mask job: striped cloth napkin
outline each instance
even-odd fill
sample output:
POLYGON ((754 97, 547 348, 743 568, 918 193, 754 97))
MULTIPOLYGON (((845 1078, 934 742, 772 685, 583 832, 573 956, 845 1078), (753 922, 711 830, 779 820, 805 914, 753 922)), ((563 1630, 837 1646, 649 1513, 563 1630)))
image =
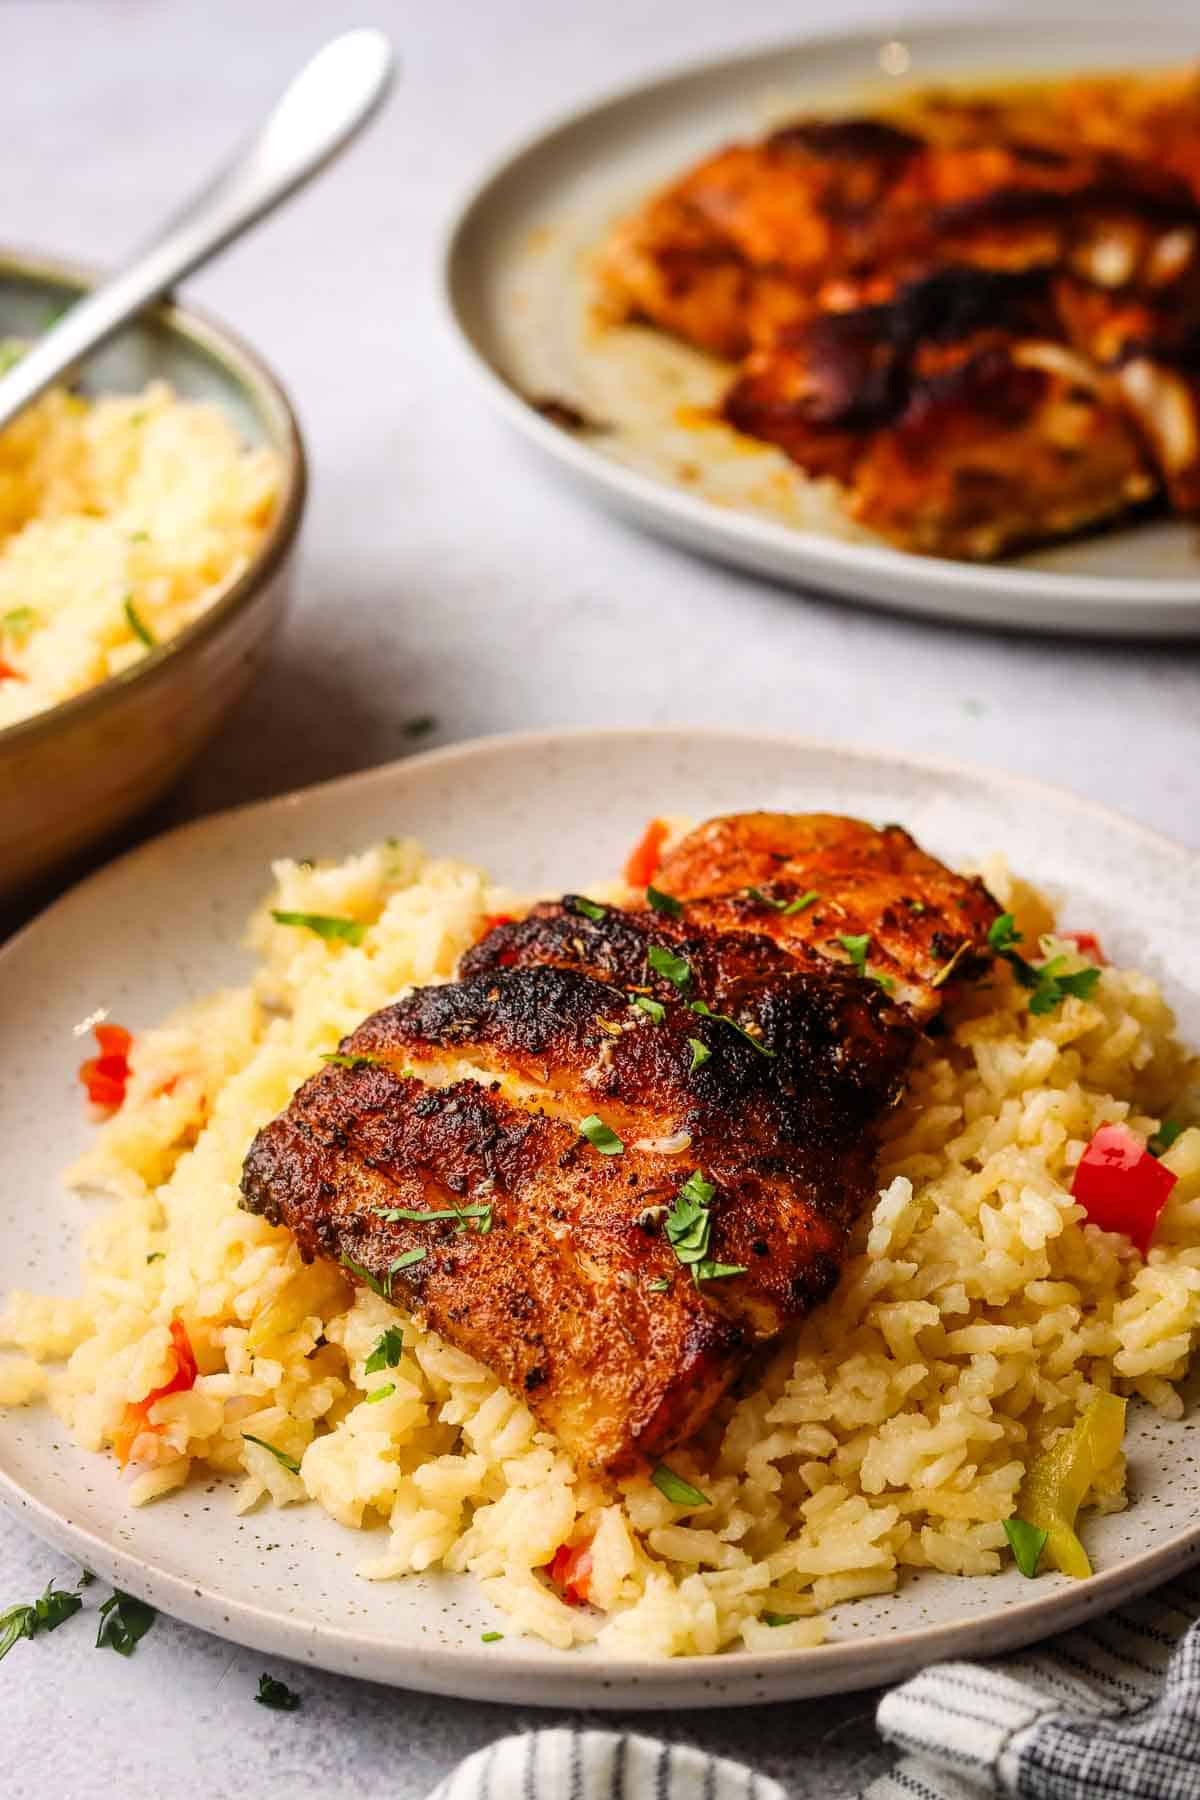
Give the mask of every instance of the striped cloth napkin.
MULTIPOLYGON (((989 1663, 947 1663, 931 1667, 884 1697, 877 1714, 880 1732, 905 1753, 892 1771, 873 1784, 859 1800, 979 1800, 992 1794, 1022 1800, 1193 1800, 1200 1796, 1200 1580, 1184 1579, 1037 1650, 989 1663)), ((502 1739, 463 1762, 439 1785, 429 1800, 787 1800, 786 1789, 746 1767, 686 1746, 670 1745, 639 1735, 561 1728, 502 1739)))

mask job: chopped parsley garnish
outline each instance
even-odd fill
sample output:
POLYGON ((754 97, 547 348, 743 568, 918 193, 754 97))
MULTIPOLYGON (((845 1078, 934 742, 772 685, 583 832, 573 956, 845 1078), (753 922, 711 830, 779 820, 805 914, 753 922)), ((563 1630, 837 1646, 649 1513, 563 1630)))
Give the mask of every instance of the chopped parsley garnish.
POLYGON ((131 598, 126 597, 124 604, 124 611, 127 622, 137 638, 148 648, 156 647, 157 639, 151 629, 138 613, 131 598))
POLYGON ((403 735, 407 738, 413 739, 429 734, 437 728, 437 720, 435 716, 426 714, 413 717, 404 722, 402 729, 403 735))
POLYGON ((783 916, 792 916, 805 910, 819 899, 819 891, 811 889, 792 899, 777 899, 765 893, 757 887, 750 887, 746 891, 748 897, 779 912, 783 916))
POLYGON ((1013 946, 1022 941, 1021 934, 1015 930, 1014 916, 1010 911, 1000 915, 990 926, 987 935, 988 944, 996 952, 1002 955, 1013 946))
POLYGON ((283 1682, 266 1673, 262 1673, 259 1679, 258 1693, 254 1696, 257 1703, 274 1710, 289 1712, 298 1710, 302 1703, 302 1697, 292 1690, 283 1682))
POLYGON ((488 1631, 481 1634, 481 1642, 486 1643, 492 1643, 503 1639, 504 1634, 497 1631, 488 1631))
POLYGON ((702 1281, 721 1279, 747 1272, 745 1265, 725 1265, 709 1258, 711 1226, 710 1206, 716 1191, 715 1185, 707 1181, 697 1169, 678 1192, 664 1223, 664 1230, 679 1262, 689 1269, 697 1287, 702 1281))
POLYGON ((582 1120, 578 1130, 601 1155, 622 1155, 625 1147, 622 1139, 607 1125, 595 1113, 582 1120))
POLYGON ((688 1004, 691 1011, 699 1016, 730 1026, 737 1032, 761 1054, 773 1058, 776 1053, 753 1034, 728 1015, 713 1012, 705 1001, 695 1001, 688 1004))
POLYGON ((299 911, 284 911, 272 909, 272 920, 281 925, 306 928, 325 940, 343 940, 353 945, 361 945, 367 928, 362 922, 343 917, 299 911))
POLYGON ((761 1616, 762 1622, 769 1627, 776 1628, 796 1622, 800 1615, 772 1612, 764 1612, 761 1616))
POLYGON ((364 1366, 365 1373, 370 1374, 389 1368, 394 1368, 398 1365, 403 1348, 403 1331, 398 1327, 389 1327, 382 1333, 364 1366))
POLYGON ((28 636, 37 620, 33 608, 26 605, 11 609, 0 616, 0 630, 11 636, 20 640, 28 636))
POLYGON ((656 1293, 666 1292, 670 1290, 671 1284, 669 1277, 664 1276, 656 1278, 648 1283, 648 1291, 656 1293))
POLYGON ((368 1053, 333 1053, 321 1053, 321 1060, 331 1065, 349 1069, 355 1069, 368 1066, 389 1067, 384 1058, 368 1053))
POLYGON ((1100 968, 1090 967, 1074 973, 1062 974, 1058 972, 1066 960, 1065 953, 1033 968, 1026 964, 1019 970, 1014 963, 1014 971, 1020 984, 1030 991, 1029 1010, 1033 1015, 1043 1015, 1055 1010, 1068 995, 1084 999, 1090 998, 1100 978, 1100 968))
POLYGON ((138 1643, 154 1624, 157 1614, 152 1606, 120 1590, 116 1590, 99 1609, 100 1623, 95 1647, 108 1647, 125 1657, 132 1655, 138 1643))
POLYGON ((594 922, 598 922, 606 917, 607 908, 583 896, 571 896, 567 904, 567 909, 594 922))
POLYGON ((150 541, 150 533, 146 530, 139 530, 130 534, 130 543, 143 543, 150 541))
POLYGON ((1022 934, 1016 931, 1012 913, 1004 913, 994 921, 988 932, 988 941, 991 948, 1008 962, 1019 985, 1029 993, 1029 1012, 1036 1016, 1048 1014, 1060 1005, 1066 997, 1090 998, 1100 978, 1100 968, 1090 967, 1071 973, 1060 973, 1067 959, 1066 953, 1061 953, 1038 965, 1028 962, 1014 947, 1023 941, 1022 934))
POLYGON ((298 1461, 287 1453, 269 1442, 251 1434, 242 1433, 244 1441, 248 1441, 269 1452, 274 1459, 286 1470, 293 1475, 300 1476, 300 1465, 298 1461))
POLYGON ((428 1253, 425 1248, 416 1248, 404 1252, 389 1265, 387 1277, 387 1283, 390 1298, 390 1284, 394 1275, 418 1264, 426 1258, 428 1253))
POLYGON ((710 1504, 709 1498, 665 1464, 659 1463, 650 1477, 653 1484, 674 1505, 691 1507, 710 1504))
POLYGON ((340 1263, 359 1279, 382 1299, 391 1300, 390 1292, 386 1290, 383 1283, 364 1267, 356 1262, 344 1252, 339 1257, 340 1263))
POLYGON ((852 936, 842 935, 837 938, 838 943, 845 949, 852 965, 859 974, 863 975, 867 974, 867 956, 871 941, 869 933, 852 936))
POLYGON ((476 1203, 457 1208, 430 1210, 426 1211, 404 1208, 375 1209, 379 1217, 386 1223, 406 1222, 419 1223, 456 1221, 460 1235, 472 1224, 478 1233, 485 1235, 492 1229, 492 1207, 490 1203, 476 1203))
POLYGON ((0 1615, 0 1661, 22 1639, 31 1639, 41 1632, 52 1632, 82 1608, 82 1600, 76 1592, 56 1589, 52 1579, 41 1596, 35 1602, 15 1606, 0 1615))
POLYGON ((155 1251, 146 1254, 145 1259, 146 1264, 148 1265, 165 1258, 165 1252, 159 1251, 155 1251))
POLYGON ((683 906, 678 899, 661 891, 652 885, 646 887, 646 898, 649 905, 655 912, 665 916, 676 918, 682 916, 683 906))
POLYGON ((692 1052, 692 1058, 689 1073, 693 1073, 711 1058, 711 1050, 700 1040, 696 1038, 688 1038, 688 1043, 692 1052))
POLYGON ((654 972, 662 976, 682 992, 690 985, 692 974, 690 965, 686 957, 674 953, 664 946, 651 945, 647 954, 648 965, 654 972))
POLYGON ((386 1383, 370 1392, 366 1396, 365 1403, 370 1404, 379 1403, 393 1395, 396 1390, 395 1383, 386 1383))
POLYGON ((647 996, 636 996, 633 1003, 655 1023, 661 1023, 665 1015, 665 1008, 661 1002, 647 996))
POLYGON ((1147 1147, 1152 1155, 1159 1158, 1172 1146, 1185 1129, 1183 1122, 1172 1120, 1165 1120, 1147 1142, 1147 1147))
POLYGON ((1019 1570, 1026 1578, 1033 1578, 1036 1574, 1039 1561, 1049 1533, 1044 1529, 1035 1527, 1019 1517, 1013 1516, 1003 1521, 1003 1527, 1019 1570))

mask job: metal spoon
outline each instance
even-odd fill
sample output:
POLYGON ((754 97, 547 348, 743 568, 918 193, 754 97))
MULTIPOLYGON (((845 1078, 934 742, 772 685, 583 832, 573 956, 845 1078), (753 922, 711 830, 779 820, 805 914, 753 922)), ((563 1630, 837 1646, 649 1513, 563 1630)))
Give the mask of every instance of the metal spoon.
POLYGON ((320 171, 351 141, 378 109, 392 84, 393 58, 387 38, 375 29, 359 29, 341 35, 322 48, 295 76, 254 136, 164 228, 119 271, 69 308, 0 381, 0 428, 8 423, 53 382, 196 267, 205 262, 320 171))

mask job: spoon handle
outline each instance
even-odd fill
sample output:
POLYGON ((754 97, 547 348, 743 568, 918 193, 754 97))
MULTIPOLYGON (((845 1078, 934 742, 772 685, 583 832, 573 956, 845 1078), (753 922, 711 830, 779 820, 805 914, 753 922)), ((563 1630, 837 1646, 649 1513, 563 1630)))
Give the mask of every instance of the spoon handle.
POLYGON ((53 382, 188 273, 213 256, 327 165, 377 111, 391 85, 393 60, 386 36, 372 28, 346 32, 323 47, 295 76, 255 134, 182 210, 120 270, 68 309, 0 381, 0 427, 8 423, 53 382))

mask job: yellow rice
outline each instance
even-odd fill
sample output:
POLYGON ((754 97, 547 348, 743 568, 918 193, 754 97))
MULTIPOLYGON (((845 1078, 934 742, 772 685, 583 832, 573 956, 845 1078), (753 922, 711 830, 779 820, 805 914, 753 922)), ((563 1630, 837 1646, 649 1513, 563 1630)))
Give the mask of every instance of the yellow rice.
MULTIPOLYGON (((673 1506, 645 1477, 613 1484, 582 1470, 485 1369, 329 1266, 303 1267, 288 1234, 238 1209, 238 1172, 251 1137, 351 1027, 411 984, 447 979, 486 915, 515 904, 476 870, 391 842, 330 868, 278 863, 273 906, 351 916, 368 927, 359 947, 255 917, 250 934, 263 959, 252 988, 224 993, 137 1037, 128 1099, 69 1178, 109 1197, 87 1238, 81 1299, 12 1295, 0 1323, 0 1402, 50 1404, 83 1445, 102 1452, 128 1405, 171 1376, 168 1321, 183 1318, 202 1370, 193 1390, 156 1402, 149 1449, 128 1490, 136 1506, 216 1470, 237 1478, 237 1506, 316 1504, 362 1536, 361 1574, 382 1581, 437 1567, 471 1571, 514 1625, 562 1647, 595 1635, 611 1651, 689 1655, 737 1644, 778 1649, 821 1642, 834 1604, 894 1589, 912 1567, 986 1577, 1005 1560, 1004 1531, 1026 1462, 1100 1390, 1115 1386, 1171 1417, 1200 1322, 1200 1129, 1186 1129, 1163 1159, 1178 1178, 1147 1259, 1084 1222, 1069 1193, 1073 1166, 1098 1125, 1119 1119, 1148 1134, 1166 1117, 1200 1119, 1195 1071, 1156 983, 1135 971, 1105 967, 1093 996, 1035 1018, 1005 970, 966 1002, 949 1035, 924 1047, 885 1146, 878 1202, 863 1223, 837 1293, 671 1465, 709 1496, 695 1511, 673 1506), (540 1572, 561 1543, 593 1543, 592 1610, 567 1606, 540 1572), (368 1375, 363 1365, 388 1324, 402 1325, 405 1346, 397 1368, 368 1375), (258 1436, 302 1465, 297 1476, 243 1435, 258 1436), (771 1628, 762 1615, 794 1614, 795 1622, 771 1628)), ((1053 924, 1047 903, 995 865, 984 871, 1031 941, 1053 924)), ((1124 1466, 1113 1467, 1089 1501, 1105 1511, 1124 1506, 1124 1466)))
POLYGON ((276 507, 280 478, 279 456, 272 448, 243 446, 230 420, 215 406, 178 400, 166 383, 154 382, 141 394, 88 400, 60 389, 52 391, 0 434, 0 664, 8 673, 0 674, 0 729, 93 687, 130 666, 202 614, 250 562, 276 507))

